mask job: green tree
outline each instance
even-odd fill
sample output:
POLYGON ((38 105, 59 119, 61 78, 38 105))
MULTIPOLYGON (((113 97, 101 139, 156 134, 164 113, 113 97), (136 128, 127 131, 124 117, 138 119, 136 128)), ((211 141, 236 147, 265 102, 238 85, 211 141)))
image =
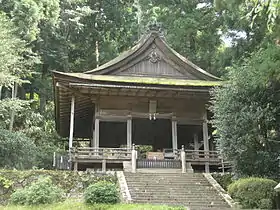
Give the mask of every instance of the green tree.
POLYGON ((211 108, 214 114, 213 123, 217 130, 217 143, 223 155, 234 163, 235 171, 241 175, 274 177, 278 176, 277 159, 280 146, 280 86, 280 48, 270 43, 266 48, 258 50, 257 52, 253 53, 251 58, 246 59, 242 65, 236 65, 231 68, 228 75, 229 81, 221 87, 215 89, 213 93, 213 104, 211 108))
MULTIPOLYGON (((10 130, 13 130, 14 120, 15 114, 22 109, 26 104, 25 102, 16 98, 17 94, 18 86, 28 82, 24 77, 29 74, 32 67, 35 61, 35 58, 33 54, 23 41, 17 36, 15 34, 16 27, 8 20, 4 14, 0 14, 0 25, 1 29, 0 34, 0 84, 0 110, 1 112, 0 118, 2 118, 4 123, 8 121, 10 130), (2 98, 3 87, 5 91, 8 96, 5 100, 1 100, 2 98)), ((1 123, 2 127, 5 124, 1 123)))
POLYGON ((27 169, 30 168, 36 164, 35 159, 36 161, 37 150, 36 146, 30 138, 26 137, 23 133, 17 132, 12 132, 7 130, 1 129, 0 130, 0 134, 1 132, 0 139, 0 167, 11 168, 23 169, 27 169))
POLYGON ((215 58, 219 52, 219 48, 222 43, 220 29, 223 23, 221 16, 217 15, 213 3, 207 0, 201 1, 197 0, 187 1, 179 1, 171 0, 173 1, 151 0, 146 0, 142 1, 136 1, 136 6, 140 31, 145 32, 147 24, 156 22, 161 24, 162 28, 168 43, 177 51, 204 69, 218 75, 222 74, 218 70, 215 64, 215 58))

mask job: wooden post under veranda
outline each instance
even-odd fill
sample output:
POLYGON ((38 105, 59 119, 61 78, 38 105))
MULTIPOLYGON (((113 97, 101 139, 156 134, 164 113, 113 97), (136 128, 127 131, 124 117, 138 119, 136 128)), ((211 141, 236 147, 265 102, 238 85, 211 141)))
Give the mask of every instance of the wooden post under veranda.
POLYGON ((75 112, 74 114, 75 108, 75 96, 73 95, 71 99, 71 104, 70 119, 70 123, 69 138, 69 152, 70 150, 73 146, 73 142, 74 126, 74 116, 75 112))
POLYGON ((207 113, 205 110, 203 125, 203 133, 204 149, 204 158, 206 159, 205 164, 205 173, 209 173, 210 171, 209 162, 208 158, 209 160, 209 147, 208 130, 207 117, 207 113))

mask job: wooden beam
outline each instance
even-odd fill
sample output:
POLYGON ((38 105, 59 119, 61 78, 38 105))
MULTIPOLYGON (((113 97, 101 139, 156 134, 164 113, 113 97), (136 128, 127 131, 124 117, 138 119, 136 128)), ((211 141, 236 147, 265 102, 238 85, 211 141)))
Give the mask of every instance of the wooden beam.
POLYGON ((73 145, 73 141, 74 127, 74 119, 75 103, 75 99, 74 94, 71 99, 71 104, 70 119, 70 124, 69 139, 69 151, 70 149, 73 145))
POLYGON ((98 116, 100 120, 100 121, 105 122, 127 122, 127 117, 125 116, 121 116, 105 115, 102 115, 98 116))
POLYGON ((177 118, 177 121, 179 125, 201 125, 203 123, 203 119, 199 119, 183 118, 177 118))

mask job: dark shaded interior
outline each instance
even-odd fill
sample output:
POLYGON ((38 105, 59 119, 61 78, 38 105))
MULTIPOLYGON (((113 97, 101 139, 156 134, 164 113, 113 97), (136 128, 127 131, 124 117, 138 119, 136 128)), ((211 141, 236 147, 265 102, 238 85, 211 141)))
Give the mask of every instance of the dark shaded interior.
POLYGON ((125 122, 107 122, 101 121, 99 127, 100 125, 100 134, 99 132, 100 138, 99 146, 102 147, 107 147, 118 148, 122 145, 126 145, 127 143, 127 123, 125 122))
MULTIPOLYGON (((150 145, 153 147, 153 151, 162 151, 163 148, 172 148, 172 136, 171 119, 160 119, 152 120, 144 118, 132 118, 132 143, 136 145, 150 145)), ((127 122, 112 122, 100 121, 100 140, 99 147, 112 147, 118 148, 122 145, 126 146, 127 142, 127 122)), ((203 134, 202 125, 185 125, 177 124, 177 136, 178 148, 179 150, 183 144, 185 149, 194 150, 194 134, 198 134, 198 139, 200 146, 199 150, 203 150, 203 134)), ((213 143, 211 144, 210 147, 211 147, 213 143)))
POLYGON ((142 118, 134 118, 132 121, 132 142, 137 145, 152 145, 154 151, 161 150, 164 148, 172 148, 172 137, 171 120, 169 119, 159 119, 153 120, 142 118))
MULTIPOLYGON (((179 125, 181 124, 177 125, 177 136, 178 148, 181 148, 183 144, 184 145, 186 150, 187 149, 193 150, 194 148, 194 134, 197 134, 198 136, 198 141, 201 142, 201 141, 203 142, 203 134, 202 125, 179 125)), ((203 144, 202 144, 200 148, 201 149, 203 149, 203 144)))

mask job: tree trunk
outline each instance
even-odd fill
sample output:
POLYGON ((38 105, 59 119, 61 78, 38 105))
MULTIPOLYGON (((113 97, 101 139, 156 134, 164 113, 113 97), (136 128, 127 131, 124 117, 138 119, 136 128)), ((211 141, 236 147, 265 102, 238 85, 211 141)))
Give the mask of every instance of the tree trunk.
POLYGON ((29 99, 32 100, 34 99, 34 90, 32 86, 30 88, 30 95, 29 99))
MULTIPOLYGON (((12 131, 13 129, 15 115, 15 111, 13 110, 11 110, 10 115, 10 121, 9 130, 12 131)), ((12 99, 15 99, 17 95, 18 84, 16 83, 15 82, 12 88, 12 99)))
POLYGON ((95 43, 96 51, 95 49, 96 53, 96 67, 99 67, 99 43, 97 40, 95 43))
MULTIPOLYGON (((45 110, 46 103, 47 99, 46 92, 46 88, 44 84, 43 86, 40 92, 40 113, 44 112, 45 110)), ((43 64, 42 67, 42 75, 41 80, 42 78, 43 83, 46 81, 47 73, 49 65, 47 64, 43 64)))
POLYGON ((0 101, 2 98, 2 87, 4 86, 0 85, 0 101))
POLYGON ((21 87, 18 87, 18 94, 19 92, 18 97, 22 100, 26 100, 26 92, 24 87, 23 86, 19 86, 21 87))

